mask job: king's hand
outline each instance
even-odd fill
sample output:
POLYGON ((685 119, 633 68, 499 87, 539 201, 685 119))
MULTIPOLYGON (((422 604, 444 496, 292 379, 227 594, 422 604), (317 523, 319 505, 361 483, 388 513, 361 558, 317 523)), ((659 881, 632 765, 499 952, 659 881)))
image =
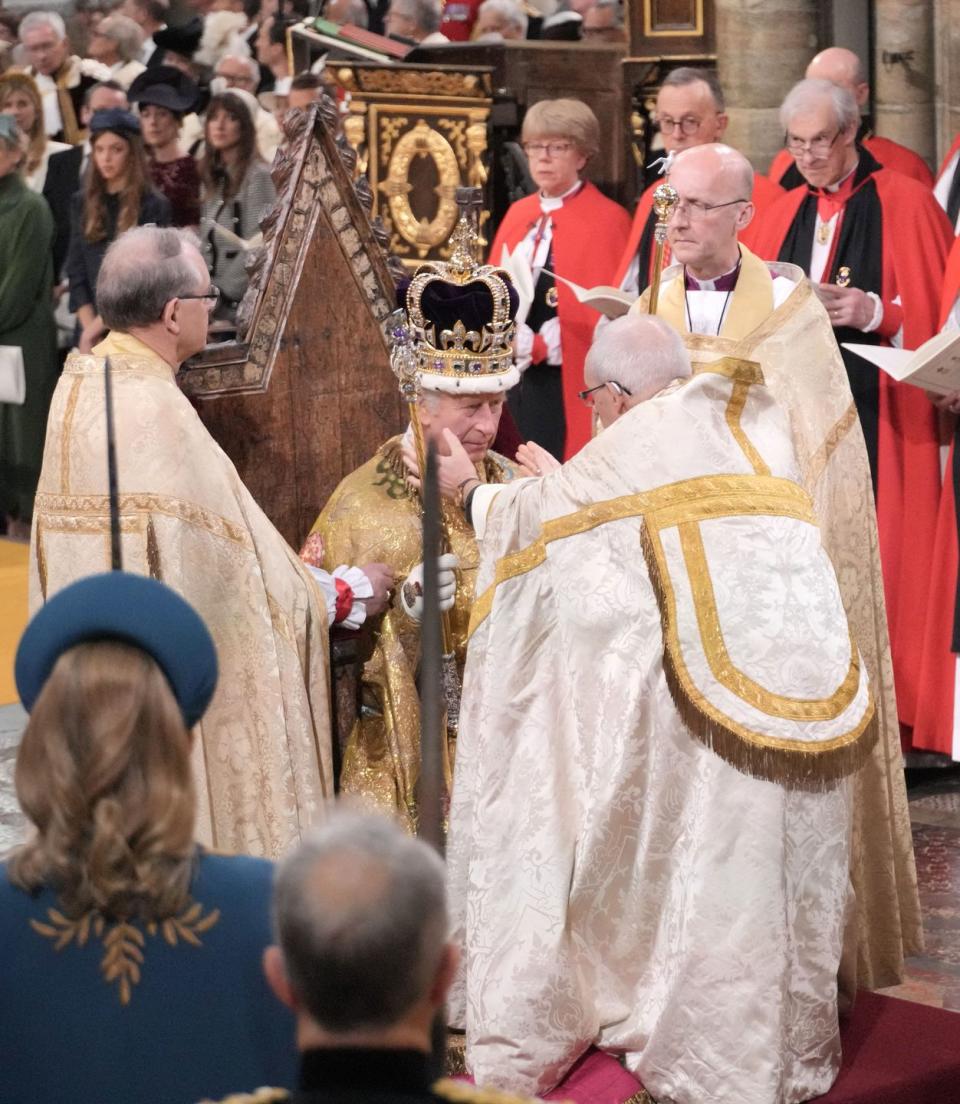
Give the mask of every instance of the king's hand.
MULTIPOLYGON (((476 467, 456 435, 449 428, 444 428, 437 452, 438 476, 439 491, 442 497, 455 501, 459 501, 461 485, 469 480, 477 478, 476 467)), ((415 445, 412 440, 405 439, 402 448, 402 456, 408 472, 407 482, 419 492, 421 488, 420 474, 415 445)))

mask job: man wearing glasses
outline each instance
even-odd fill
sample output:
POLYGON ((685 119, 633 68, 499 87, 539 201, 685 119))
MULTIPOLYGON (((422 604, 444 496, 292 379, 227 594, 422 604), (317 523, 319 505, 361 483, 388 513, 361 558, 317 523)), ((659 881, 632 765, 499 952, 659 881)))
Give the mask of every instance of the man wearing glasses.
MULTIPOLYGON (((805 73, 805 78, 829 81, 852 92, 860 110, 866 110, 870 97, 870 87, 865 69, 858 56, 847 48, 830 47, 817 54, 810 62, 805 73)), ((885 167, 903 173, 930 188, 933 184, 933 178, 929 168, 920 156, 912 150, 890 139, 873 134, 867 117, 861 117, 856 140, 874 156, 877 161, 885 167)), ((804 182, 789 151, 785 149, 777 154, 770 166, 769 177, 788 191, 804 182)))
MULTIPOLYGON (((949 222, 927 187, 883 166, 856 140, 860 112, 852 93, 830 82, 806 79, 790 90, 779 112, 786 144, 806 185, 789 192, 763 214, 755 243, 761 257, 798 265, 807 273, 829 314, 837 341, 916 348, 938 331, 938 301, 951 234, 949 222)), ((919 388, 895 382, 874 366, 847 349, 842 351, 870 461, 877 508, 880 543, 901 725, 914 725, 926 600, 933 581, 926 559, 934 537, 940 480, 937 411, 919 388)))
MULTIPOLYGON (((656 121, 661 133, 664 150, 668 159, 689 148, 720 141, 728 123, 723 91, 714 73, 710 70, 681 67, 671 71, 664 80, 657 97, 656 121)), ((652 208, 652 195, 661 180, 657 176, 639 198, 628 240, 620 259, 614 284, 640 294, 650 283, 655 246, 653 235, 655 220, 652 208)), ((782 190, 761 174, 755 174, 752 194, 746 195, 760 210, 780 196, 782 190)))
MULTIPOLYGON (((327 630, 338 589, 334 579, 317 580, 266 517, 175 382, 178 366, 205 346, 209 319, 218 297, 194 240, 176 230, 141 227, 122 234, 109 248, 98 279, 98 303, 110 333, 89 355, 71 355, 54 395, 34 518, 30 589, 33 609, 72 580, 110 569, 106 434, 104 412, 104 361, 110 360, 124 569, 157 577, 183 595, 200 613, 215 639, 220 669, 219 688, 196 734, 195 779, 200 804, 196 838, 218 848, 275 857, 298 838, 333 788, 328 699, 327 630)), ((352 568, 346 583, 371 599, 354 603, 366 614, 384 608, 386 585, 377 599, 366 575, 352 568)))

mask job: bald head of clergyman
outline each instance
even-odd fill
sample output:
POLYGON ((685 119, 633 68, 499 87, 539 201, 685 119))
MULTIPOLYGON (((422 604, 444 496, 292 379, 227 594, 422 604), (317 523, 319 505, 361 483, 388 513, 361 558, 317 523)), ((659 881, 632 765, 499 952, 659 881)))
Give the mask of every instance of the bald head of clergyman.
POLYGON ((711 280, 728 272, 736 265, 739 255, 737 236, 750 222, 755 211, 752 201, 753 170, 748 160, 736 150, 718 142, 686 149, 676 155, 669 173, 669 182, 677 191, 680 199, 668 223, 668 239, 674 259, 684 264, 697 280, 711 280))

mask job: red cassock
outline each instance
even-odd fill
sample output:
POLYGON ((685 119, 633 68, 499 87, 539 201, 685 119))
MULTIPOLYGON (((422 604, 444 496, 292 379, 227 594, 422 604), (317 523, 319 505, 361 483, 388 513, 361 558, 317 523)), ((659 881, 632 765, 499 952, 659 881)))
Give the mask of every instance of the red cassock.
MULTIPOLYGON (((610 284, 630 226, 629 217, 622 207, 607 198, 589 181, 577 194, 566 200, 560 208, 552 212, 552 260, 555 273, 585 287, 610 284)), ((562 282, 557 283, 557 312, 560 323, 562 350, 562 380, 566 435, 564 458, 569 460, 592 436, 592 412, 576 395, 583 387, 583 363, 600 316, 595 310, 578 303, 572 291, 562 282)), ((499 264, 504 245, 512 252, 541 219, 540 196, 536 193, 512 204, 501 222, 489 254, 490 263, 499 264)))
MULTIPOLYGON (((654 255, 652 230, 654 219, 652 208, 653 193, 664 178, 658 178, 641 194, 636 207, 627 244, 620 258, 613 284, 620 287, 634 258, 641 252, 641 266, 646 270, 639 280, 639 292, 645 290, 652 278, 654 255)), ((753 228, 757 222, 759 214, 783 194, 783 189, 766 176, 755 174, 752 198, 756 211, 753 221, 738 237, 752 251, 753 228)), ((665 249, 664 268, 669 262, 669 244, 665 249)))
MULTIPOLYGON (((912 150, 892 140, 874 135, 858 138, 863 146, 868 149, 878 162, 886 168, 894 170, 915 180, 929 188, 933 187, 934 180, 930 169, 920 156, 912 150)), ((775 155, 768 174, 772 180, 790 187, 798 185, 783 182, 784 174, 795 165, 795 158, 784 148, 775 155)))
MULTIPOLYGON (((955 626, 958 586, 957 473, 957 439, 955 435, 945 472, 933 549, 929 567, 932 583, 928 601, 922 653, 917 711, 912 735, 914 748, 944 753, 960 760, 960 728, 956 720, 957 632, 955 626)), ((940 307, 940 324, 944 325, 960 292, 960 238, 956 238, 948 258, 940 307)))
MULTIPOLYGON (((866 442, 876 459, 877 507, 881 560, 901 725, 911 727, 915 721, 925 613, 932 580, 929 559, 936 529, 940 487, 938 413, 921 389, 895 382, 877 369, 879 386, 876 442, 866 442)), ((946 218, 929 189, 895 171, 877 166, 863 184, 875 188, 880 215, 874 232, 880 234, 882 283, 877 292, 886 305, 899 295, 903 314, 903 347, 913 350, 938 331, 938 296, 952 234, 946 218)), ((755 236, 754 251, 767 261, 790 259, 784 247, 810 191, 800 186, 788 192, 762 216, 755 236)), ((852 270, 852 286, 858 286, 856 266, 852 270)), ((838 254, 833 265, 850 262, 838 254)), ((837 231, 842 243, 845 227, 837 231)), ((841 340, 858 340, 855 335, 841 340)))

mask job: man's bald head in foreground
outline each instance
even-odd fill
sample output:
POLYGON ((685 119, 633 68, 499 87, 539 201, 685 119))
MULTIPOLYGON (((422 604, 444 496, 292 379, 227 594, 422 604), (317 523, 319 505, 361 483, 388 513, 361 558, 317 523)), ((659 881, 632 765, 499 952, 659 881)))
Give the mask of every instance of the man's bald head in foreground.
POLYGON ((808 65, 805 74, 806 78, 811 79, 825 80, 849 90, 854 96, 860 108, 867 103, 870 92, 867 73, 859 57, 851 50, 840 47, 830 47, 816 54, 808 65))

